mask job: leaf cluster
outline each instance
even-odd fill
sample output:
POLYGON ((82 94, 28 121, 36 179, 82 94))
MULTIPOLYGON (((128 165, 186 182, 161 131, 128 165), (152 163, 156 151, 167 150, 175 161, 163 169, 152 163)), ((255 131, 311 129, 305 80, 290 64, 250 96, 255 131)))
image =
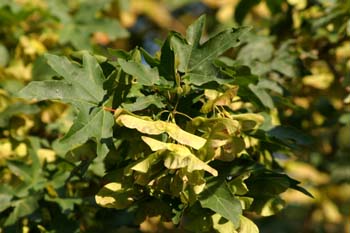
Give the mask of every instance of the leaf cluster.
POLYGON ((265 216, 276 213, 284 206, 279 194, 290 188, 311 195, 298 185, 299 182, 279 172, 281 168, 274 159, 274 153, 288 150, 294 140, 299 136, 292 133, 283 138, 279 138, 279 132, 269 130, 275 126, 268 118, 274 106, 273 98, 258 76, 254 75, 248 66, 225 55, 229 50, 241 45, 250 28, 245 27, 226 29, 203 42, 205 18, 204 15, 187 28, 186 37, 176 32, 170 32, 157 55, 153 56, 141 48, 136 48, 131 51, 110 50, 106 56, 97 56, 84 51, 75 54, 74 59, 48 54, 44 58, 54 74, 51 79, 31 82, 19 92, 19 97, 38 100, 53 100, 71 104, 78 113, 68 132, 54 144, 54 149, 74 161, 83 161, 88 165, 98 162, 106 172, 104 184, 94 198, 103 207, 117 209, 128 209, 134 213, 139 224, 149 217, 161 215, 161 221, 170 221, 181 229, 192 232, 224 232, 227 228, 235 232, 258 232, 257 227, 245 216, 245 212, 253 212, 265 216), (147 207, 151 201, 165 207, 150 212, 147 207))

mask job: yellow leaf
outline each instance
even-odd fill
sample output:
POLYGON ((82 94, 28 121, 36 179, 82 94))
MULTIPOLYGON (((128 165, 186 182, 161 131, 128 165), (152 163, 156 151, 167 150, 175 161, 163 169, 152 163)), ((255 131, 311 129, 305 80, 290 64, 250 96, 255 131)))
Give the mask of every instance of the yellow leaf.
POLYGON ((144 142, 150 147, 152 151, 155 151, 167 149, 167 144, 163 142, 159 141, 149 137, 143 136, 141 137, 144 142))
POLYGON ((232 115, 232 119, 240 121, 240 122, 242 126, 242 130, 250 130, 258 128, 264 121, 264 117, 262 115, 253 113, 245 113, 241 114, 236 114, 232 115))
POLYGON ((13 152, 12 151, 12 145, 7 139, 3 139, 1 140, 0 141, 0 158, 5 158, 5 159, 10 156, 11 156, 13 152))
POLYGON ((39 155, 40 162, 44 162, 45 161, 49 163, 52 162, 54 162, 56 158, 56 154, 54 150, 41 148, 37 151, 38 157, 39 155))
POLYGON ((298 180, 304 181, 306 182, 310 182, 317 185, 322 185, 327 184, 330 180, 330 176, 327 174, 317 170, 316 168, 309 164, 301 162, 295 161, 290 161, 285 164, 286 169, 290 175, 298 180))
POLYGON ((169 28, 172 24, 173 19, 170 13, 165 4, 160 2, 156 0, 142 0, 144 1, 136 0, 132 0, 131 3, 131 10, 137 13, 138 14, 144 14, 148 16, 148 17, 160 26, 165 28, 169 28))
POLYGON ((310 86, 317 89, 324 90, 330 87, 334 80, 334 76, 330 70, 329 69, 326 63, 321 61, 317 61, 319 62, 314 62, 312 65, 311 71, 312 75, 305 76, 302 80, 303 84, 307 86, 310 86))
POLYGON ((236 228, 232 222, 222 217, 220 214, 216 213, 213 215, 212 216, 213 224, 213 228, 219 232, 235 233, 239 233, 236 230, 236 228))
POLYGON ((206 142, 206 139, 200 137, 189 133, 183 130, 175 124, 170 123, 166 123, 166 131, 169 135, 169 136, 173 138, 180 143, 183 144, 190 146, 196 149, 203 147, 206 142))
POLYGON ((251 220, 242 215, 240 217, 240 227, 238 233, 259 233, 259 229, 258 228, 251 220))
POLYGON ((298 10, 300 10, 305 9, 305 8, 307 5, 307 0, 287 0, 288 3, 293 6, 298 10))
POLYGON ((33 57, 36 55, 40 55, 47 51, 46 47, 38 40, 34 38, 30 38, 26 36, 22 36, 20 39, 20 46, 22 47, 24 55, 29 55, 27 56, 33 57))
POLYGON ((22 157, 26 155, 27 155, 27 145, 24 143, 20 143, 15 149, 14 151, 16 155, 22 157))
POLYGON ((161 122, 156 123, 155 121, 145 120, 144 120, 140 118, 129 115, 123 114, 118 117, 116 121, 120 124, 125 126, 125 127, 138 130, 140 132, 147 134, 154 135, 158 135, 166 131, 163 123, 161 122))
POLYGON ((139 162, 135 165, 131 167, 132 170, 137 171, 143 173, 147 173, 149 169, 152 165, 157 163, 161 156, 161 154, 157 152, 156 152, 149 155, 140 162, 139 162))
POLYGON ((129 128, 138 130, 139 132, 151 135, 158 135, 165 132, 171 137, 180 143, 190 146, 196 149, 200 148, 206 143, 206 139, 200 137, 189 133, 183 130, 178 126, 176 124, 162 121, 158 120, 159 121, 145 120, 134 116, 123 114, 116 119, 117 123, 129 128))
POLYGON ((191 172, 195 170, 204 170, 210 173, 215 176, 219 175, 217 171, 195 156, 187 147, 177 144, 170 143, 166 143, 147 137, 143 136, 142 139, 153 151, 163 150, 167 150, 171 152, 166 154, 164 158, 164 166, 170 169, 177 169, 186 167, 188 172, 191 172))

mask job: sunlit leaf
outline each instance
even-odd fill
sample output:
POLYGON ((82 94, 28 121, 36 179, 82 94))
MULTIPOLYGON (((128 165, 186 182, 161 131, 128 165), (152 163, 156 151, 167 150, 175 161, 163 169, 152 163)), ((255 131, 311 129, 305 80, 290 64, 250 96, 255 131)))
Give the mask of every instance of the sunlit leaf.
POLYGON ((169 143, 165 143, 148 137, 143 136, 142 139, 147 145, 149 145, 152 151, 167 150, 171 152, 164 155, 164 166, 170 169, 177 169, 186 167, 189 173, 195 170, 204 170, 210 173, 214 176, 218 175, 217 171, 198 158, 191 152, 189 148, 178 144, 169 143))
POLYGON ((213 223, 213 228, 219 232, 223 232, 238 233, 236 230, 236 228, 232 222, 226 219, 222 219, 224 218, 220 215, 216 213, 217 214, 212 215, 213 223))
POLYGON ((156 121, 144 120, 138 117, 133 116, 125 114, 123 114, 116 119, 117 123, 120 123, 126 127, 133 129, 137 129, 140 132, 147 134, 154 135, 158 135, 165 132, 169 134, 169 136, 173 138, 180 143, 190 146, 196 149, 200 148, 206 143, 205 139, 195 135, 187 132, 183 130, 178 126, 176 124, 163 121, 156 121))
POLYGON ((238 231, 238 233, 259 233, 259 230, 257 226, 248 218, 242 215, 240 217, 240 227, 238 231))

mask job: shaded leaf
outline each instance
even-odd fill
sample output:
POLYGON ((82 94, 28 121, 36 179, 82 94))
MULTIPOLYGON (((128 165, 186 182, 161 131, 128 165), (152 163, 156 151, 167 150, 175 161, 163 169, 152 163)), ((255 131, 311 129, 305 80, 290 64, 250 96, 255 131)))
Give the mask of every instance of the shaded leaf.
POLYGON ((107 184, 95 195, 95 199, 96 203, 104 207, 109 208, 124 209, 128 207, 132 204, 134 200, 133 199, 126 190, 123 189, 120 183, 113 182, 107 184))
POLYGON ((57 197, 53 198, 47 195, 45 195, 45 200, 50 202, 54 202, 58 204, 61 207, 62 211, 73 211, 74 209, 74 205, 78 205, 82 203, 83 200, 80 198, 61 198, 57 197))
POLYGON ((34 196, 28 196, 28 197, 15 201, 14 200, 11 204, 11 206, 15 208, 13 210, 6 220, 4 224, 5 226, 9 226, 13 224, 22 217, 26 216, 34 212, 39 206, 37 200, 38 202, 38 197, 34 196))
POLYGON ((240 121, 242 129, 243 130, 249 130, 256 129, 264 122, 264 118, 261 114, 251 113, 244 113, 240 114, 233 114, 232 117, 235 121, 236 120, 240 121))
POLYGON ((226 186, 224 182, 219 183, 215 183, 210 185, 208 184, 206 189, 203 192, 200 198, 200 202, 202 207, 210 209, 224 217, 229 220, 233 223, 235 227, 239 227, 240 215, 242 214, 242 210, 241 205, 239 200, 232 195, 226 186))
POLYGON ((147 108, 151 105, 153 105, 160 109, 165 107, 166 106, 162 103, 163 99, 160 97, 156 95, 150 95, 148 96, 144 96, 138 97, 134 103, 124 103, 123 102, 122 107, 131 112, 139 111, 147 108))
POLYGON ((272 100, 272 98, 264 88, 262 88, 258 85, 249 84, 249 88, 258 98, 263 105, 270 109, 274 108, 273 98, 272 100))
POLYGON ((27 114, 35 114, 39 112, 40 110, 40 108, 38 106, 34 105, 30 105, 19 102, 12 104, 2 111, 0 117, 0 127, 5 127, 9 125, 10 118, 13 116, 18 115, 22 113, 27 114))
POLYGON ((18 161, 7 161, 8 168, 23 182, 19 183, 21 184, 16 186, 15 191, 15 196, 19 197, 23 197, 29 194, 33 190, 40 190, 44 187, 47 180, 43 175, 43 170, 42 170, 39 158, 36 152, 35 152, 38 148, 38 144, 37 140, 33 139, 33 140, 29 149, 29 153, 31 164, 26 164, 22 162, 18 161))
POLYGON ((272 129, 268 131, 268 135, 269 135, 278 139, 285 143, 287 145, 291 146, 295 145, 295 144, 304 146, 309 145, 312 143, 312 138, 308 135, 307 135, 303 132, 293 127, 287 126, 277 126, 272 129))
POLYGON ((235 19, 239 24, 243 24, 242 23, 244 19, 251 9, 251 8, 260 3, 260 0, 241 0, 237 5, 235 11, 235 19))
POLYGON ((73 125, 63 138, 59 140, 57 147, 62 153, 67 153, 68 151, 78 147, 85 143, 88 139, 92 138, 96 139, 97 145, 97 154, 102 157, 106 155, 109 149, 107 145, 109 140, 111 140, 113 133, 114 118, 111 113, 101 108, 96 108, 89 114, 85 112, 81 111, 75 120, 73 125))

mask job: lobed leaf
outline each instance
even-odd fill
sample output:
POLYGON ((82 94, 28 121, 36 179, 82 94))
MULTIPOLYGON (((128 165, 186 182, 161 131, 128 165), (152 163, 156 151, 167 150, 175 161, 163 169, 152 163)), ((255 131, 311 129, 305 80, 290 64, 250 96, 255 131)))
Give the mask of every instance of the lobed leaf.
POLYGON ((133 61, 128 61, 121 59, 118 60, 118 61, 120 65, 124 72, 125 72, 136 77, 137 78, 137 82, 141 84, 142 85, 148 86, 152 86, 159 83, 160 79, 157 68, 151 68, 147 67, 140 63, 133 61))
POLYGON ((202 207, 210 209, 219 214, 233 223, 235 227, 239 227, 240 218, 242 211, 241 205, 239 199, 235 198, 230 192, 227 188, 224 183, 216 183, 208 185, 206 189, 203 193, 200 198, 200 202, 202 207))
POLYGON ((242 35, 248 32, 251 29, 244 27, 237 29, 228 29, 219 33, 204 43, 200 44, 201 37, 205 22, 205 18, 203 15, 187 29, 186 40, 179 35, 175 34, 173 36, 170 43, 179 61, 178 70, 185 73, 191 84, 197 85, 199 86, 212 81, 220 83, 224 83, 226 81, 218 78, 219 70, 215 67, 213 63, 215 59, 229 49, 238 46, 241 42, 242 35))
POLYGON ((104 76, 101 68, 94 57, 87 52, 82 52, 83 61, 82 68, 77 64, 70 61, 65 57, 61 57, 50 54, 45 55, 48 63, 55 72, 63 78, 62 80, 33 81, 19 92, 19 97, 26 98, 35 98, 38 100, 54 99, 73 104, 77 107, 84 105, 90 106, 93 105, 98 105, 103 99, 105 92, 103 89, 104 76))
POLYGON ((106 111, 101 108, 97 108, 89 114, 84 111, 81 111, 74 122, 73 126, 70 129, 65 135, 64 137, 59 140, 56 150, 59 148, 61 152, 67 153, 68 151, 78 147, 85 143, 91 138, 95 138, 97 142, 97 154, 102 157, 106 155, 109 150, 106 141, 112 138, 113 132, 114 119, 111 113, 106 111))

